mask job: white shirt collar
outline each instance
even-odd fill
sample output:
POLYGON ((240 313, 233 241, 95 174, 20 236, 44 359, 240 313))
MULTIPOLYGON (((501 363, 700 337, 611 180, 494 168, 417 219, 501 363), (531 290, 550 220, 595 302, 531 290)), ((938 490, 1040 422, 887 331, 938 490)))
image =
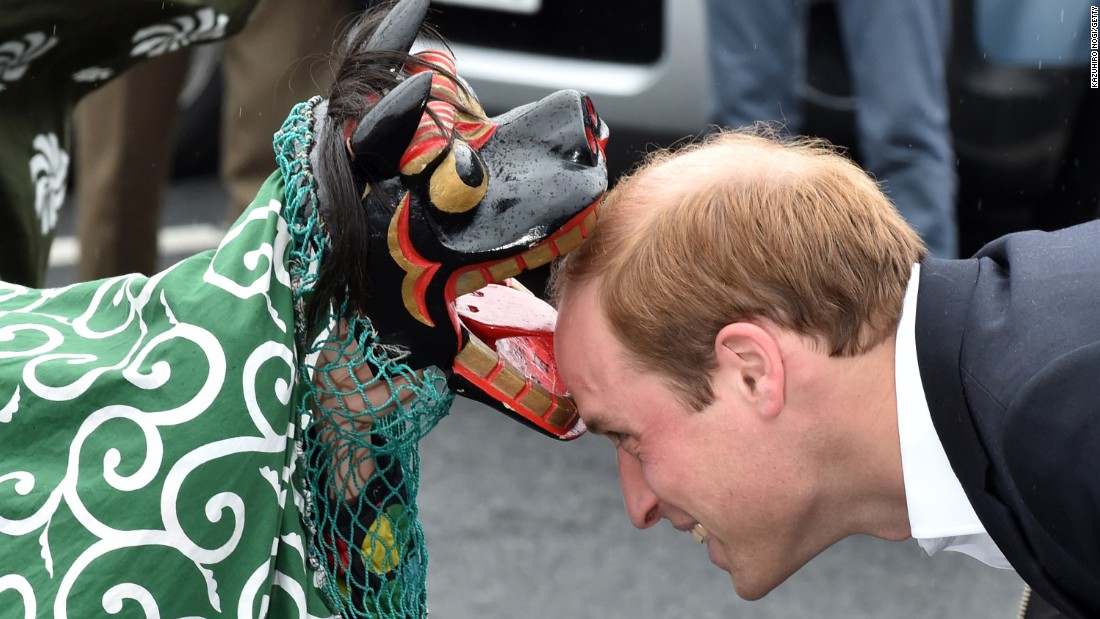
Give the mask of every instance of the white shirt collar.
POLYGON ((1011 569, 1010 565, 988 535, 973 509, 951 467, 932 422, 917 362, 915 335, 915 321, 920 265, 916 263, 912 270, 905 297, 896 341, 895 370, 898 422, 905 490, 912 536, 929 555, 942 550, 962 552, 994 567, 1011 569))

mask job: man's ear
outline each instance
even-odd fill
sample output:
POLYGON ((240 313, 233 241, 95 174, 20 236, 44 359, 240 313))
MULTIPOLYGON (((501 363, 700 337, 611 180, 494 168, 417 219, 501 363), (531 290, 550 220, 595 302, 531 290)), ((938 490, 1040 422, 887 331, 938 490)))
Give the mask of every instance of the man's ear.
POLYGON ((762 414, 768 416, 777 416, 784 406, 785 382, 785 369, 777 339, 761 326, 746 322, 738 322, 727 325, 720 330, 715 339, 715 353, 720 373, 729 378, 744 400, 748 402, 762 414))

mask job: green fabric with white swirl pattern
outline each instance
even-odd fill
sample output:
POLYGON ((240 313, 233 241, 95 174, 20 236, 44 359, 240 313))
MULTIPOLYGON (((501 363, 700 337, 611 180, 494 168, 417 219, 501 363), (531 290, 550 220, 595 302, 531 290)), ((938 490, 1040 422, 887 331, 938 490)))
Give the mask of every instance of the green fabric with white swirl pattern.
POLYGON ((122 607, 124 616, 238 616, 259 616, 266 605, 275 617, 332 615, 313 583, 307 560, 308 534, 300 516, 305 506, 294 451, 296 424, 292 412, 297 366, 292 340, 294 319, 285 261, 289 240, 275 183, 243 216, 218 249, 190 258, 152 277, 132 275, 45 291, 0 284, 0 463, 0 592, 3 608, 25 608, 26 616, 85 617, 109 616, 122 607))
POLYGON ((426 615, 424 583, 427 557, 415 506, 419 476, 418 440, 448 411, 452 397, 437 370, 415 373, 401 363, 401 353, 376 344, 368 320, 329 313, 328 323, 311 329, 302 312, 326 247, 308 158, 313 101, 298 106, 276 139, 280 167, 216 249, 185 260, 152 277, 131 275, 44 291, 0 283, 0 608, 16 617, 306 617, 351 616, 419 618, 426 615), (349 410, 340 392, 333 407, 320 405, 333 391, 314 386, 313 375, 333 372, 337 364, 316 361, 324 348, 348 352, 345 368, 368 362, 377 377, 394 387, 394 399, 377 409, 349 410), (367 480, 342 480, 339 466, 372 457, 379 472, 367 480), (343 415, 369 420, 369 433, 332 436, 333 422, 343 415), (348 322, 356 338, 325 336, 340 319, 348 322))

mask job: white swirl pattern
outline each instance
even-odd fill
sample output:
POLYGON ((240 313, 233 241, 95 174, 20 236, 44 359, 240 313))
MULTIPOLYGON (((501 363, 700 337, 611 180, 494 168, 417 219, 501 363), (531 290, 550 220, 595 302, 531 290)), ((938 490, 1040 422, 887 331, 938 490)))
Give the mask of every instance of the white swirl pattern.
POLYGON ((72 78, 74 82, 101 82, 110 79, 114 74, 114 69, 107 67, 93 66, 84 68, 72 74, 72 78))
POLYGON ((41 223, 41 234, 44 236, 49 234, 57 224, 57 214, 64 201, 66 191, 69 156, 61 147, 60 142, 55 133, 36 135, 32 142, 35 152, 29 161, 31 180, 35 187, 35 209, 41 223))
POLYGON ((135 33, 132 40, 134 46, 131 52, 131 56, 153 57, 169 53, 198 42, 218 40, 225 37, 226 26, 229 22, 229 16, 225 14, 218 14, 210 7, 197 10, 194 16, 185 15, 175 18, 170 22, 143 28, 135 33))
POLYGON ((24 619, 34 619, 37 614, 37 607, 32 586, 26 578, 16 575, 5 575, 0 577, 0 592, 7 590, 13 590, 19 594, 23 603, 24 619))
POLYGON ((58 37, 50 36, 43 32, 32 32, 23 36, 22 40, 11 40, 0 43, 0 91, 6 90, 5 82, 14 82, 22 78, 31 62, 53 48, 58 42, 58 37))
POLYGON ((289 326, 294 322, 286 260, 289 238, 281 210, 282 183, 272 179, 215 252, 197 255, 151 278, 134 275, 47 291, 0 284, 0 445, 0 592, 15 591, 16 611, 29 618, 46 611, 57 617, 144 616, 331 617, 317 585, 319 580, 305 554, 307 529, 302 521, 303 497, 295 447, 298 362, 289 326))

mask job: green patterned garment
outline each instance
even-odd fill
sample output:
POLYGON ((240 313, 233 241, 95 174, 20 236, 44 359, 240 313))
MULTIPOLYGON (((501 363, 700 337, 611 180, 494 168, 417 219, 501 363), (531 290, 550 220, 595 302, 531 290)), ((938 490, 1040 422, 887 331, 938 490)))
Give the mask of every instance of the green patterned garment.
POLYGON ((374 344, 369 321, 330 312, 327 324, 309 325, 303 315, 327 241, 317 217, 315 184, 308 164, 314 101, 298 106, 276 138, 279 167, 217 249, 189 258, 152 277, 132 275, 42 291, 0 282, 0 608, 14 617, 332 617, 425 617, 424 582, 427 558, 415 507, 419 465, 417 442, 447 413, 452 397, 438 371, 414 372, 400 363, 400 353, 374 344), (389 401, 364 407, 359 397, 376 385, 388 386, 389 401))

